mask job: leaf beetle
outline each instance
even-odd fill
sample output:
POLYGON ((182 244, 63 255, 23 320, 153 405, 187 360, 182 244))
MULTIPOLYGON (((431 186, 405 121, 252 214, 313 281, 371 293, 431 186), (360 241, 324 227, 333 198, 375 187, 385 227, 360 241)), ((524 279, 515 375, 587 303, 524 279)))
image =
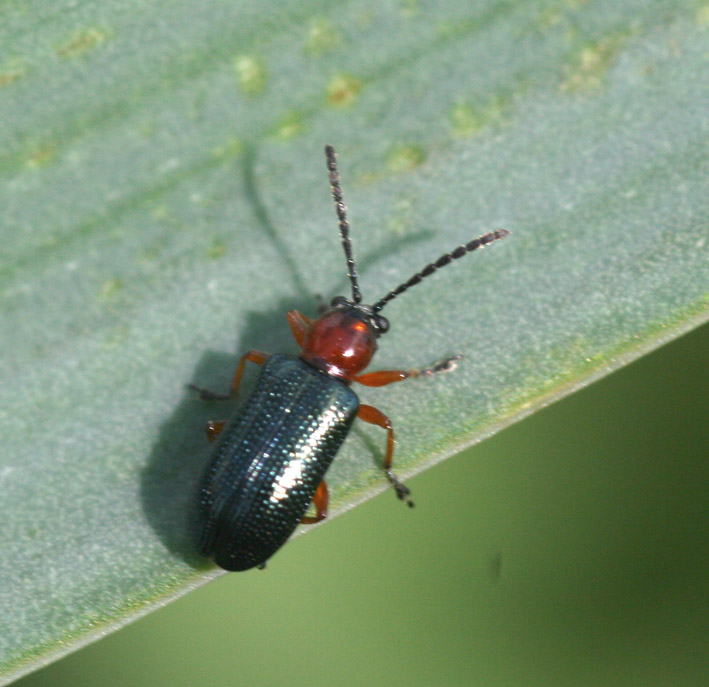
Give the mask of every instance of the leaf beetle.
POLYGON ((237 393, 247 360, 263 367, 250 396, 230 420, 207 423, 207 435, 216 445, 201 481, 199 512, 199 549, 202 556, 209 557, 225 570, 240 571, 263 566, 286 541, 299 523, 317 523, 327 516, 328 496, 324 475, 356 418, 385 429, 387 436, 383 469, 398 498, 413 506, 409 490, 392 471, 394 436, 391 420, 376 407, 360 403, 350 384, 354 382, 375 388, 413 377, 432 374, 452 368, 456 355, 425 369, 364 372, 377 349, 377 339, 389 329, 389 321, 380 314, 387 303, 454 260, 509 234, 505 229, 490 232, 441 256, 372 305, 363 304, 334 150, 329 144, 325 149, 330 184, 336 210, 352 293, 351 298, 336 296, 328 309, 314 320, 292 309, 286 316, 301 353, 295 356, 250 350, 241 357, 233 378, 230 395, 223 395, 193 386, 203 399, 230 398, 237 393), (312 502, 316 514, 306 514, 312 502))

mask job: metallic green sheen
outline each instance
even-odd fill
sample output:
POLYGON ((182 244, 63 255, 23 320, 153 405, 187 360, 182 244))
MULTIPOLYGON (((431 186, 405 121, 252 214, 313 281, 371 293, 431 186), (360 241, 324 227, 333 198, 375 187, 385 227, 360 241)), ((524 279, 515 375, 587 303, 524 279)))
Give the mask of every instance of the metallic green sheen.
POLYGON ((233 571, 245 570, 263 564, 285 543, 308 509, 315 493, 337 451, 346 437, 359 408, 359 399, 347 384, 315 368, 297 357, 279 354, 268 357, 252 394, 221 432, 215 450, 204 474, 201 490, 201 524, 199 548, 203 555, 214 559, 220 567, 233 571))

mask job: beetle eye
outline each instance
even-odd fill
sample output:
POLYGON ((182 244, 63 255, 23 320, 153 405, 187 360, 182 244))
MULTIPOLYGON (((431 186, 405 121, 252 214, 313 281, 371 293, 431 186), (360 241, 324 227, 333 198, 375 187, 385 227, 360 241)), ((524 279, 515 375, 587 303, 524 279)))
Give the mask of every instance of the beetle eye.
POLYGON ((352 304, 347 298, 343 296, 337 296, 332 299, 330 305, 335 308, 352 304))
POLYGON ((387 318, 382 316, 376 316, 375 323, 379 333, 386 333, 389 329, 389 322, 387 318))

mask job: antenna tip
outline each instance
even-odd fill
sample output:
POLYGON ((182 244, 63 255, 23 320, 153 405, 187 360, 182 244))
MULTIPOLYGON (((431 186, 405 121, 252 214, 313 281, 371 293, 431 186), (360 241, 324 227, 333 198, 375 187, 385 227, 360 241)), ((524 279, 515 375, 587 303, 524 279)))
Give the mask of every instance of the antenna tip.
POLYGON ((332 145, 328 144, 326 145, 325 146, 325 154, 328 156, 333 156, 335 153, 334 147, 332 145))
POLYGON ((507 237, 511 232, 505 229, 499 229, 494 231, 494 235, 496 239, 501 239, 507 237))

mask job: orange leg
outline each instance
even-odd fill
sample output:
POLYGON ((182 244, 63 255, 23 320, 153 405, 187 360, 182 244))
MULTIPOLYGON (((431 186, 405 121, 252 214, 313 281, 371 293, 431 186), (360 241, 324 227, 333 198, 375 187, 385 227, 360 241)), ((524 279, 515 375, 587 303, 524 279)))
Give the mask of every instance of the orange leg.
POLYGON ((360 405, 357 417, 366 422, 380 427, 388 431, 386 451, 383 464, 383 468, 391 484, 395 490, 398 498, 405 501, 411 507, 415 506, 410 497, 410 490, 396 477, 391 468, 393 460, 394 442, 394 434, 392 425, 390 420, 386 415, 376 408, 371 405, 360 405))
POLYGON ((316 512, 316 516, 304 516, 301 520, 301 524, 314 524, 323 520, 328 516, 329 494, 326 482, 323 480, 319 485, 313 497, 313 502, 316 512))
POLYGON ((294 337, 299 346, 303 347, 305 338, 313 320, 297 311, 298 310, 289 310, 286 316, 290 327, 294 337))
POLYGON ((230 396, 236 395, 243 375, 245 364, 247 360, 256 364, 261 365, 268 359, 269 354, 256 350, 251 350, 242 356, 236 370, 231 386, 231 391, 230 396))
POLYGON ((440 361, 429 368, 405 370, 389 370, 375 371, 367 373, 354 377, 354 381, 366 386, 375 387, 383 386, 412 377, 426 376, 455 369, 455 361, 461 359, 462 355, 455 355, 440 361))
POLYGON ((205 428, 209 442, 215 442, 218 436, 224 428, 226 421, 222 420, 223 421, 208 421, 205 428))
POLYGON ((190 384, 189 387, 199 392, 200 399, 205 400, 227 400, 232 398, 236 395, 243 375, 245 364, 247 360, 259 365, 263 364, 268 359, 269 354, 254 349, 249 351, 242 356, 237 367, 231 386, 230 394, 224 394, 216 392, 190 384))

